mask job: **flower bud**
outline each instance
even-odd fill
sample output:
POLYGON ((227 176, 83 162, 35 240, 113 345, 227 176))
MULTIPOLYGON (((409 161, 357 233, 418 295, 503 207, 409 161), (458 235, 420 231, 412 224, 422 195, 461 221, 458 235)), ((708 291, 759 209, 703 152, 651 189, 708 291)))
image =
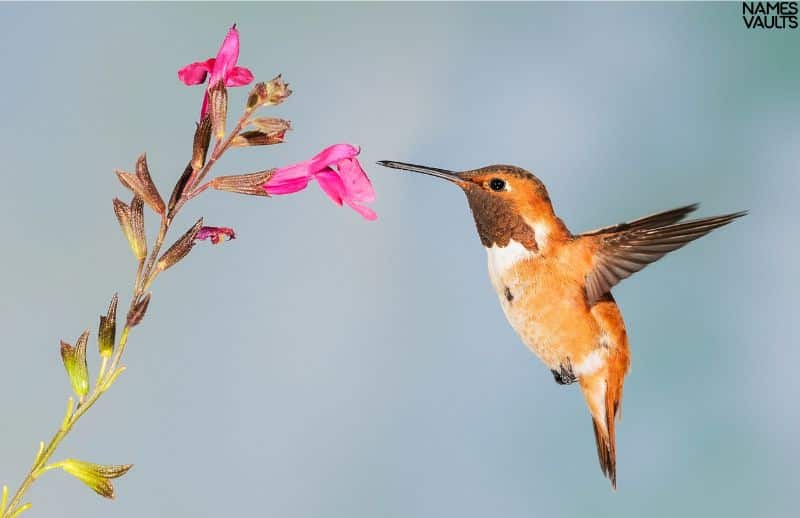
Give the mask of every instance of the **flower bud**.
POLYGON ((236 238, 235 232, 232 228, 226 227, 217 227, 205 226, 200 228, 195 237, 195 240, 201 240, 210 239, 212 244, 216 245, 226 240, 232 240, 236 238))
MULTIPOLYGON (((194 170, 192 162, 190 161, 179 178, 174 187, 168 205, 168 219, 171 219, 174 215, 174 210, 185 191, 190 187, 188 184, 194 170)), ((208 134, 210 139, 210 126, 209 124, 208 134)))
POLYGON ((196 170, 202 168, 205 163, 206 157, 210 144, 212 125, 210 116, 206 115, 198 124, 195 133, 193 143, 193 149, 191 167, 196 170))
POLYGON ((74 347, 66 342, 61 341, 61 356, 73 389, 75 393, 79 398, 83 398, 88 393, 89 385, 89 376, 86 355, 86 349, 88 340, 89 332, 87 329, 78 339, 74 347))
POLYGON ((105 498, 114 499, 114 488, 111 480, 122 476, 128 472, 132 466, 131 464, 123 465, 101 465, 73 459, 66 459, 60 463, 62 469, 80 480, 97 493, 105 498))
POLYGON ((149 293, 135 304, 128 313, 126 323, 126 327, 132 328, 139 324, 143 319, 150 302, 151 294, 149 293))
POLYGON ((263 132, 270 134, 276 134, 281 132, 285 132, 291 129, 291 121, 278 118, 262 117, 251 120, 251 124, 263 132))
POLYGON ((114 212, 123 231, 135 256, 139 260, 144 259, 147 251, 144 233, 143 212, 143 205, 140 197, 134 196, 131 207, 115 197, 113 201, 114 212), (135 212, 131 209, 135 209, 135 212))
POLYGON ((118 299, 118 295, 114 294, 111 301, 105 316, 100 315, 100 321, 98 331, 98 343, 99 353, 102 358, 109 358, 113 351, 115 343, 116 313, 118 299))
POLYGON ((222 81, 218 81, 209 91, 210 101, 210 111, 213 130, 216 138, 220 140, 224 137, 225 133, 228 103, 227 91, 222 81))
POLYGON ((266 84, 266 91, 267 97, 266 104, 275 105, 282 103, 292 92, 288 87, 288 83, 286 83, 282 80, 282 76, 280 74, 266 84))
POLYGON ((281 74, 267 83, 261 82, 256 84, 251 91, 248 97, 247 106, 247 110, 250 111, 258 107, 266 105, 276 105, 282 103, 292 92, 288 87, 288 83, 283 82, 281 74))
POLYGON ((269 133, 259 130, 254 130, 250 131, 242 132, 233 139, 232 144, 235 147, 243 147, 279 144, 284 142, 285 130, 279 132, 269 133))
POLYGON ((8 501, 8 486, 4 485, 2 489, 2 494, 0 494, 0 516, 3 516, 5 512, 8 501))
POLYGON ((202 226, 203 222, 201 217, 193 227, 192 227, 171 246, 161 257, 157 263, 157 269, 163 271, 177 263, 188 255, 194 245, 195 236, 202 226))

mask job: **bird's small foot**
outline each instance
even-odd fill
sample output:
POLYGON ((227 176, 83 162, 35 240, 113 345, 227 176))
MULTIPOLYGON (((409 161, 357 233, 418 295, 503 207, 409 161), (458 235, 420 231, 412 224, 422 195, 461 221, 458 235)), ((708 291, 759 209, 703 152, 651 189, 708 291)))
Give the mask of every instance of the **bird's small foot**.
POLYGON ((578 378, 574 374, 570 360, 566 359, 565 363, 561 364, 558 370, 551 370, 552 373, 556 382, 561 385, 566 385, 571 384, 576 382, 578 378))

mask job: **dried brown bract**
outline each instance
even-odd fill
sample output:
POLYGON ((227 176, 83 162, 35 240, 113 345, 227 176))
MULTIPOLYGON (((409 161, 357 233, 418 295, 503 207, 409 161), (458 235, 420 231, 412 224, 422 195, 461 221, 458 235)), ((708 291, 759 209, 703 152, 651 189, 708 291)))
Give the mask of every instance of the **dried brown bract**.
POLYGON ((217 190, 257 196, 269 196, 263 186, 272 175, 275 169, 271 169, 253 173, 238 175, 222 176, 214 178, 211 182, 211 186, 217 190))

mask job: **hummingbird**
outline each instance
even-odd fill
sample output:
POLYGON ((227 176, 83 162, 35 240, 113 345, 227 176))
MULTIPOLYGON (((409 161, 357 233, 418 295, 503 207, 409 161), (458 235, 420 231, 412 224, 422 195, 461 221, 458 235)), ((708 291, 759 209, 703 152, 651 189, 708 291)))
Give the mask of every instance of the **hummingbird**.
POLYGON ((622 315, 611 291, 616 284, 668 253, 745 215, 745 211, 687 221, 682 221, 699 206, 692 204, 579 234, 572 234, 554 211, 547 189, 541 180, 524 169, 509 165, 496 165, 460 172, 393 161, 378 161, 382 166, 425 174, 446 180, 459 186, 466 195, 481 243, 487 251, 489 275, 507 320, 524 343, 551 371, 556 382, 565 385, 578 382, 591 415, 600 468, 615 490, 617 481, 615 423, 620 413, 624 380, 630 365, 629 344, 622 315))

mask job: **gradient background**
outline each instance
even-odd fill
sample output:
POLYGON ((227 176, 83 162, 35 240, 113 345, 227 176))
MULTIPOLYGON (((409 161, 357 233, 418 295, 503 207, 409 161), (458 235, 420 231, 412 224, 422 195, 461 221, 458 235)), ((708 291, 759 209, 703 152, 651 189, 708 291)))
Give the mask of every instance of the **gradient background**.
MULTIPOLYGON (((58 339, 73 340, 103 312, 113 290, 129 295, 135 265, 111 211, 110 197, 126 195, 111 169, 132 168, 137 154, 146 150, 155 179, 167 193, 186 162, 203 89, 183 87, 175 77, 178 67, 213 55, 231 22, 241 24, 241 60, 262 80, 282 71, 296 94, 272 113, 292 119, 295 127, 286 145, 237 151, 224 158, 217 173, 249 171, 303 160, 332 142, 357 142, 378 194, 375 224, 331 204, 315 185, 298 195, 267 200, 210 192, 184 211, 179 230, 203 214, 207 223, 235 227, 240 238, 221 247, 198 246, 189 259, 158 281, 146 323, 135 330, 126 357, 128 372, 67 439, 58 456, 137 466, 117 484, 118 502, 106 502, 63 473, 48 473, 29 494, 35 516, 529 517, 534 516, 794 516, 800 480, 797 293, 800 132, 800 31, 745 30, 739 4, 420 5, 0 5, 0 46, 3 50, 0 216, 3 222, 0 388, 0 481, 16 487, 39 443, 55 430, 70 390, 58 355, 58 339), (700 216, 748 208, 752 215, 666 258, 614 289, 628 325, 633 357, 618 438, 619 492, 613 494, 599 472, 588 412, 576 387, 561 387, 507 326, 486 274, 486 262, 463 196, 453 185, 372 165, 378 159, 397 159, 462 170, 502 161, 529 168, 547 183, 557 211, 575 232, 700 200, 700 216)), ((244 103, 245 88, 232 93, 232 106, 244 103)))

